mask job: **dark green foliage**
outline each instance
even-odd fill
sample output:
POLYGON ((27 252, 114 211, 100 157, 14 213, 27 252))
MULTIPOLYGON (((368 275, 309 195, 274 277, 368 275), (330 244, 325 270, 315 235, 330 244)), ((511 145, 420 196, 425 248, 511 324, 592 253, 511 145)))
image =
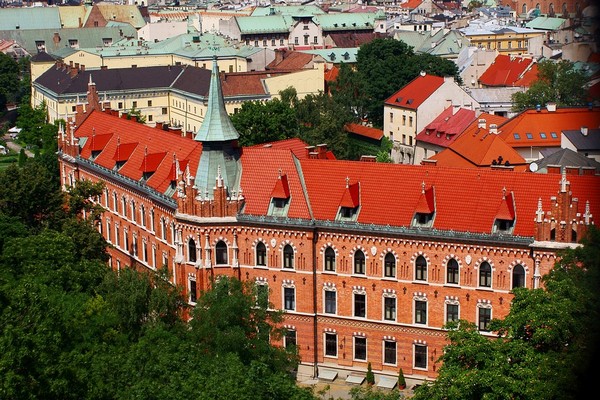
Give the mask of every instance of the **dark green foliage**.
POLYGON ((582 247, 566 250, 560 253, 561 259, 543 280, 544 289, 516 288, 509 315, 503 320, 494 320, 489 324, 492 331, 498 332, 498 338, 491 340, 480 334, 474 324, 463 321, 448 326, 449 343, 440 359, 443 363, 436 381, 422 386, 415 391, 414 399, 442 400, 465 399, 548 399, 567 400, 584 398, 593 377, 594 364, 598 356, 600 299, 598 292, 600 285, 600 234, 597 228, 592 228, 582 247))
POLYGON ((373 385, 375 384, 375 380, 374 373, 373 374, 371 363, 369 362, 368 364, 366 376, 366 383, 369 385, 373 385))
POLYGON ((514 93, 512 97, 513 107, 513 111, 521 111, 529 108, 533 108, 539 105, 543 107, 550 102, 554 102, 560 107, 585 105, 588 100, 588 91, 585 86, 587 78, 584 72, 580 70, 576 70, 573 63, 567 60, 555 61, 546 59, 538 62, 538 76, 536 81, 531 85, 527 91, 514 93))
POLYGON ((256 101, 244 102, 239 112, 231 116, 231 120, 238 131, 240 135, 239 143, 243 146, 248 146, 295 137, 298 132, 298 124, 295 112, 289 101, 282 101, 278 99, 274 99, 266 102, 256 101))
POLYGON ((19 74, 20 76, 19 65, 11 57, 1 52, 0 53, 0 113, 6 111, 6 102, 16 102, 19 91, 19 74))
POLYGON ((22 168, 27 160, 27 156, 24 148, 21 148, 19 152, 18 161, 18 166, 22 168))
POLYGON ((360 386, 354 387, 350 389, 351 400, 400 400, 405 397, 396 390, 381 390, 371 385, 368 385, 364 387, 360 386))
POLYGON ((132 107, 128 112, 126 118, 130 121, 134 116, 136 120, 136 122, 144 124, 146 123, 146 117, 142 114, 140 110, 135 108, 136 107, 132 107))
POLYGON ((400 389, 404 389, 406 386, 406 382, 402 368, 399 369, 398 378, 398 388, 400 389))
POLYGON ((345 67, 341 69, 338 82, 332 89, 333 96, 343 104, 351 103, 356 115, 361 119, 365 117, 375 126, 381 128, 383 124, 383 104, 386 99, 413 79, 418 76, 421 71, 440 76, 452 76, 459 80, 458 69, 454 62, 427 54, 415 54, 412 48, 403 42, 390 38, 378 38, 362 46, 357 53, 357 61, 355 70, 345 67))

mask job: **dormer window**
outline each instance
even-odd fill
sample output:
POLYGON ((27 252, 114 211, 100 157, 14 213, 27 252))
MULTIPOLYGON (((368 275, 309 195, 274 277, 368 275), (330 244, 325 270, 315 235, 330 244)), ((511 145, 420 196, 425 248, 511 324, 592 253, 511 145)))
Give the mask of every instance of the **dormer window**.
POLYGON ((280 169, 279 175, 271 194, 271 200, 268 211, 268 215, 277 216, 286 216, 289 208, 290 200, 291 196, 290 191, 288 180, 286 174, 282 174, 280 169))
POLYGON ((360 204, 360 186, 358 182, 350 184, 349 178, 346 178, 346 187, 340 203, 336 217, 336 221, 356 221, 359 212, 360 204))
POLYGON ((422 192, 415 209, 411 226, 416 227, 432 227, 434 222, 435 214, 435 196, 434 187, 425 188, 425 181, 422 184, 422 192))
POLYGON ((492 229, 492 233, 505 234, 512 234, 516 217, 515 207, 513 193, 511 192, 507 193, 506 188, 503 188, 503 193, 501 202, 495 217, 492 229))

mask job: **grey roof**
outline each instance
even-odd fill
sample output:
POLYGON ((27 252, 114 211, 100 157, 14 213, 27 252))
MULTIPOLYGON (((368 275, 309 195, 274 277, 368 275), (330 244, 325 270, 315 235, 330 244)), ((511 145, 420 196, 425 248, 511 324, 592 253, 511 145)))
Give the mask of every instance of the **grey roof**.
POLYGON ((561 132, 578 150, 583 151, 596 151, 600 150, 600 129, 587 129, 587 135, 582 134, 581 130, 567 130, 561 132))
POLYGON ((194 89, 202 93, 201 76, 205 75, 203 93, 197 94, 206 95, 208 87, 208 71, 201 68, 189 66, 156 66, 140 68, 123 68, 92 70, 79 71, 77 75, 71 76, 66 68, 52 67, 36 79, 36 83, 59 95, 72 95, 86 93, 91 75, 99 93, 105 92, 126 91, 155 88, 164 88, 181 86, 189 90, 194 89), (184 75, 183 72, 188 70, 190 75, 194 75, 198 83, 192 85, 193 78, 185 78, 185 83, 177 83, 177 79, 184 75))
POLYGON ((600 171, 600 163, 591 158, 585 156, 570 149, 559 149, 541 159, 536 161, 536 163, 539 167, 538 172, 543 173, 547 172, 548 166, 575 167, 591 167, 596 168, 597 171, 600 171))

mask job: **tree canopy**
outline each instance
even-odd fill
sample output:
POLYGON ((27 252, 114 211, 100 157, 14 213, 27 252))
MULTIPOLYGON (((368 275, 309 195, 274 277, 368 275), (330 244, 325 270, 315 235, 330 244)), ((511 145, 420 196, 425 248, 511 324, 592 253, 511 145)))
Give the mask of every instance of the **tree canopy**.
POLYGON ((598 352, 600 299, 597 289, 600 285, 600 231, 594 228, 589 233, 582 247, 561 251, 559 260, 550 273, 543 277, 543 288, 536 289, 516 288, 509 314, 502 320, 492 320, 489 327, 498 334, 496 339, 491 339, 480 334, 474 324, 464 321, 448 325, 449 343, 439 360, 443 362, 437 379, 416 389, 414 399, 442 400, 465 399, 555 399, 566 400, 582 398, 588 389, 598 352))
POLYGON ((538 73, 537 80, 533 82, 527 91, 512 94, 513 111, 520 111, 538 106, 544 106, 550 102, 554 102, 559 106, 563 107, 568 106, 578 106, 585 105, 588 101, 588 91, 585 86, 587 81, 586 75, 583 71, 575 69, 573 63, 567 60, 563 60, 556 62, 552 60, 546 59, 538 63, 538 73))

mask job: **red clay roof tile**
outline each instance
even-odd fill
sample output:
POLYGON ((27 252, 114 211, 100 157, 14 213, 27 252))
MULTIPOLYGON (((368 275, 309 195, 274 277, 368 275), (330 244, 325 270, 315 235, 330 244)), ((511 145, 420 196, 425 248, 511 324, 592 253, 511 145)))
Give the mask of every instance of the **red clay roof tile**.
POLYGON ((432 75, 427 74, 423 75, 419 75, 401 89, 388 98, 384 103, 388 105, 412 109, 416 109, 444 83, 444 78, 432 75))

